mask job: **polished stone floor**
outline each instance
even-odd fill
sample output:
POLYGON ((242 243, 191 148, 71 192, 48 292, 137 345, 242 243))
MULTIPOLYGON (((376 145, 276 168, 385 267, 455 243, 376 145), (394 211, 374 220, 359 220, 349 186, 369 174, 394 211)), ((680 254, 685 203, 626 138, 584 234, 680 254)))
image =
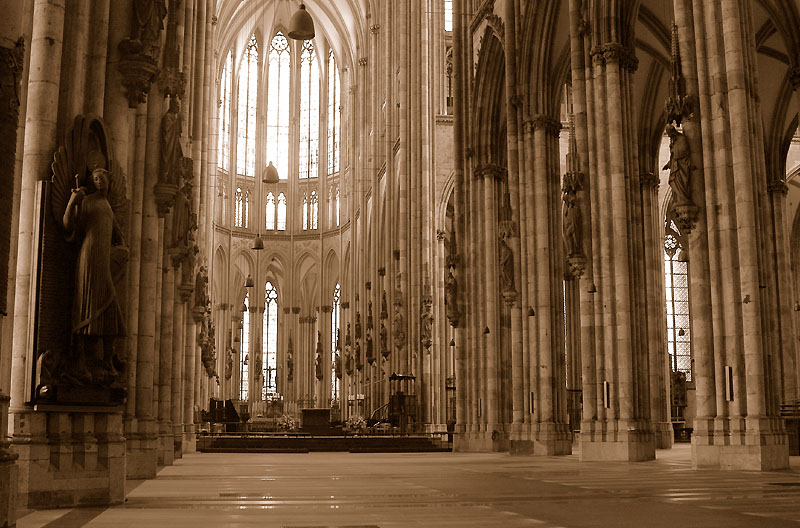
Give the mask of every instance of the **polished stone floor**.
POLYGON ((199 528, 204 527, 382 527, 670 527, 763 527, 800 525, 800 457, 792 457, 792 470, 766 473, 748 472, 693 471, 690 466, 690 446, 678 444, 673 450, 659 451, 657 461, 639 463, 579 462, 576 455, 564 457, 513 457, 507 454, 463 454, 459 453, 379 454, 321 453, 295 454, 192 454, 161 470, 155 480, 130 482, 126 504, 106 509, 57 510, 30 512, 17 521, 20 528, 61 527, 199 528))

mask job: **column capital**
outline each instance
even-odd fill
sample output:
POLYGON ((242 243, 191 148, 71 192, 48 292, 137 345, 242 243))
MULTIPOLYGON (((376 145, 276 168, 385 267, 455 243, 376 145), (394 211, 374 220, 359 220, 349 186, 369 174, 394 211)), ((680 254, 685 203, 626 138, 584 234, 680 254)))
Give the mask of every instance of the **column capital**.
POLYGON ((556 137, 558 137, 562 128, 562 123, 558 120, 544 114, 535 114, 526 124, 531 132, 541 129, 545 131, 549 135, 556 137))
POLYGON ((358 62, 360 66, 366 66, 368 63, 368 58, 366 57, 362 57, 358 59, 358 62))
POLYGON ((379 25, 381 24, 374 24, 370 26, 370 30, 373 34, 377 35, 381 26, 379 25))

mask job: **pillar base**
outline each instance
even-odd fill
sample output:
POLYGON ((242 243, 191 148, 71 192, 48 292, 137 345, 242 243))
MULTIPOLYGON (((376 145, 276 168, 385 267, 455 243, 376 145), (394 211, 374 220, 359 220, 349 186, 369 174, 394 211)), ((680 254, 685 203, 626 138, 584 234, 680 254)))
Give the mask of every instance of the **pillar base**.
POLYGON ((17 467, 17 481, 19 485, 19 506, 26 509, 69 508, 80 506, 102 506, 122 503, 124 499, 125 481, 125 441, 123 435, 121 411, 111 412, 104 409, 91 412, 71 408, 63 411, 18 411, 13 414, 14 426, 13 449, 19 456, 17 467))
POLYGON ((192 453, 196 453, 196 436, 194 430, 194 424, 184 424, 184 428, 182 440, 182 454, 192 453))
POLYGON ((674 432, 674 428, 670 422, 658 422, 653 424, 655 447, 657 449, 669 449, 673 446, 674 432))
POLYGON ((126 433, 127 446, 127 479, 150 479, 156 477, 158 456, 157 446, 158 440, 155 429, 156 425, 155 421, 151 419, 141 419, 131 424, 136 430, 126 433))
POLYGON ((568 424, 547 422, 531 425, 533 431, 523 431, 511 434, 509 450, 512 455, 555 456, 572 454, 572 440, 568 424))
POLYGON ((788 435, 784 432, 782 420, 778 418, 720 418, 715 420, 711 419, 697 419, 692 437, 692 463, 694 468, 709 468, 727 470, 744 470, 769 471, 789 468, 789 454, 788 435))
POLYGON ((501 452, 508 451, 509 447, 509 441, 508 434, 493 429, 489 430, 484 430, 488 427, 485 423, 479 426, 475 426, 483 430, 468 431, 454 434, 453 443, 453 451, 464 452, 501 452))
POLYGON ((0 526, 7 527, 14 527, 16 520, 16 508, 18 480, 18 469, 16 463, 17 455, 10 450, 5 442, 0 442, 0 526))
POLYGON ((580 438, 580 461, 643 461, 655 459, 655 441, 654 434, 642 423, 617 421, 612 423, 588 422, 582 422, 580 438))
POLYGON ((173 464, 175 455, 174 440, 171 424, 163 422, 159 425, 158 447, 157 450, 157 464, 160 466, 168 466, 173 464))

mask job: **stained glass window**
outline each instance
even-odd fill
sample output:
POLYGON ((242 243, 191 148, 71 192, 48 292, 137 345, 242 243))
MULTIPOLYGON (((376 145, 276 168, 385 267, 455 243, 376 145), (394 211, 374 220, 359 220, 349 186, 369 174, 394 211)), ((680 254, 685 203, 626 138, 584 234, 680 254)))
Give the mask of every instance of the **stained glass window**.
POLYGON ((265 216, 265 228, 268 230, 275 230, 275 199, 273 193, 269 192, 266 197, 265 216))
POLYGON ((688 287, 688 263, 684 257, 683 249, 680 243, 680 237, 672 221, 666 230, 664 259, 667 326, 667 343, 671 370, 685 372, 687 381, 692 381, 692 375, 688 287))
POLYGON ((274 395, 277 391, 277 385, 276 381, 277 373, 277 342, 278 320, 278 297, 276 288, 268 281, 265 288, 265 306, 263 318, 263 329, 262 342, 264 347, 263 354, 263 399, 266 399, 268 395, 274 395))
POLYGON ((219 112, 218 167, 226 171, 229 170, 230 149, 231 91, 232 53, 229 51, 226 58, 222 72, 219 89, 220 103, 219 112))
POLYGON ((314 178, 318 176, 319 126, 319 67, 312 41, 304 41, 301 53, 300 64, 300 74, 301 78, 300 87, 300 133, 299 156, 299 179, 314 178))
POLYGON ((240 384, 239 399, 243 400, 247 400, 249 395, 249 365, 250 361, 249 354, 249 330, 250 332, 249 291, 245 296, 243 303, 245 309, 242 313, 243 321, 242 335, 241 336, 240 384))
POLYGON ((328 66, 328 144, 327 148, 328 164, 328 174, 331 175, 339 172, 339 159, 340 125, 341 116, 340 113, 340 88, 339 73, 333 52, 333 50, 329 51, 328 66))
POLYGON ((281 231, 286 230, 286 225, 287 203, 285 194, 281 192, 278 197, 277 214, 277 230, 281 231))
POLYGON ((272 161, 277 170, 280 179, 288 179, 289 163, 290 107, 291 55, 288 41, 282 33, 278 32, 271 41, 269 56, 268 84, 267 139, 266 163, 272 161))
POLYGON ((254 34, 250 39, 242 57, 239 74, 238 91, 237 174, 253 177, 255 172, 256 124, 257 97, 258 91, 258 45, 254 34))
POLYGON ((332 301, 331 320, 331 400, 337 400, 339 395, 339 380, 336 375, 337 357, 341 362, 340 340, 341 338, 339 334, 340 326, 340 296, 341 292, 339 283, 337 283, 334 289, 332 301))

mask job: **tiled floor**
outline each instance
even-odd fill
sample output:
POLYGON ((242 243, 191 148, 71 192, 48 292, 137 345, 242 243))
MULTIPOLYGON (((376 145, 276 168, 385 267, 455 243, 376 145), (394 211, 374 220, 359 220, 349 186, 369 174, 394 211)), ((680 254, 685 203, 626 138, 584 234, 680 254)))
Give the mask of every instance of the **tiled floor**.
POLYGON ((160 471, 157 479, 132 483, 125 505, 110 508, 32 512, 18 521, 19 528, 62 527, 200 528, 205 527, 422 527, 667 527, 763 527, 800 525, 800 457, 792 457, 792 470, 768 473, 746 472, 695 471, 690 468, 689 445, 678 445, 671 451, 658 451, 658 461, 639 463, 580 463, 575 455, 564 457, 512 457, 506 454, 360 454, 338 453, 283 454, 193 454, 160 471))

